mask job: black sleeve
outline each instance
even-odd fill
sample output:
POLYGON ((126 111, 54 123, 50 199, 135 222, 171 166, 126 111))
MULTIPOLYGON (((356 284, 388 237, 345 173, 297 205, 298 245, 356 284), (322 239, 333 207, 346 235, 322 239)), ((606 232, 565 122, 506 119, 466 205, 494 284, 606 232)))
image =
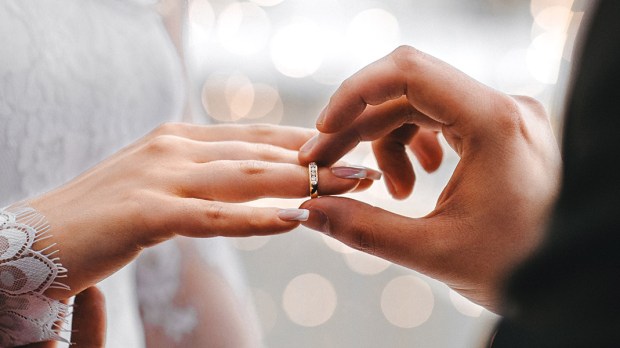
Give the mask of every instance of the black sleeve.
POLYGON ((591 20, 578 64, 568 102, 563 141, 563 183, 545 242, 537 253, 513 274, 506 291, 506 313, 493 341, 493 347, 620 347, 620 0, 600 0, 591 20))

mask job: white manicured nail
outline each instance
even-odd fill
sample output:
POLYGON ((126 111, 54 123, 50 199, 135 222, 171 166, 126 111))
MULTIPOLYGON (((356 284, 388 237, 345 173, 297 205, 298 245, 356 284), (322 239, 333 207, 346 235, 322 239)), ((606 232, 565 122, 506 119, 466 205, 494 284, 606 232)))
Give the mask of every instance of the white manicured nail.
POLYGON ((381 172, 366 167, 353 165, 347 165, 345 166, 332 167, 331 170, 334 175, 341 178, 352 179, 364 179, 379 180, 383 174, 381 172))
POLYGON ((309 217, 309 210, 305 209, 283 209, 278 212, 278 216, 281 220, 288 221, 307 221, 309 217))

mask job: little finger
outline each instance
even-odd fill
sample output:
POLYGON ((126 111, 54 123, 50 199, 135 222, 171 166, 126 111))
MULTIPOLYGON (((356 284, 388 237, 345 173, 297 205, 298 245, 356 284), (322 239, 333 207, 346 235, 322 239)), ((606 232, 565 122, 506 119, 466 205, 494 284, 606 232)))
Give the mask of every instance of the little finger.
POLYGON ((300 209, 282 209, 273 207, 253 207, 232 203, 208 201, 190 198, 183 198, 179 207, 179 221, 184 221, 177 233, 191 237, 208 237, 221 236, 234 237, 275 234, 292 230, 299 225, 300 221, 308 218, 308 210, 300 209))

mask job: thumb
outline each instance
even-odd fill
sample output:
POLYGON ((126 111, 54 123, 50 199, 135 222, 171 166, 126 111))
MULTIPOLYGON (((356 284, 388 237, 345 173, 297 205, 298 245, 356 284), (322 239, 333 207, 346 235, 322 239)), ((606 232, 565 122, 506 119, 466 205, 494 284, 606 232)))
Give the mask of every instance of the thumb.
POLYGON ((100 348, 104 347, 106 331, 105 299, 101 291, 95 287, 91 287, 76 295, 74 306, 72 334, 72 347, 79 348, 100 348))
POLYGON ((427 251, 425 247, 430 240, 431 231, 429 222, 424 219, 416 219, 402 216, 352 199, 340 197, 323 197, 305 202, 299 207, 310 211, 308 220, 302 223, 305 226, 324 233, 356 249, 391 261, 409 267, 416 267, 419 260, 424 257, 427 251))

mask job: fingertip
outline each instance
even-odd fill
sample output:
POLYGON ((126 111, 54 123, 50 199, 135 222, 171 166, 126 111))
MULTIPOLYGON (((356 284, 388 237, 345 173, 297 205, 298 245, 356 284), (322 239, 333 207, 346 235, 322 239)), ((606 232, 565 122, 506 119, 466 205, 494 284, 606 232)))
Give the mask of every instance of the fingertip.
POLYGON ((393 198, 400 201, 404 200, 408 198, 410 194, 404 194, 399 192, 399 193, 392 195, 393 198))
POLYGON ((320 113, 317 119, 315 124, 316 124, 317 129, 321 130, 322 129, 325 121, 326 115, 326 111, 327 107, 325 107, 320 113))
POLYGON ((423 167, 428 174, 432 173, 438 170, 441 164, 441 161, 432 161, 427 164, 427 165, 423 167))
POLYGON ((330 117, 331 112, 330 111, 330 104, 328 104, 320 113, 315 123, 317 129, 322 133, 334 133, 341 129, 341 125, 338 124, 339 122, 338 118, 330 117))
POLYGON ((386 174, 388 173, 384 173, 384 181, 387 189, 390 194, 390 195, 394 197, 397 193, 397 192, 393 183, 392 182, 391 178, 386 174))
POLYGON ((434 131, 423 129, 416 136, 409 145, 410 148, 418 160, 423 169, 428 173, 431 173, 437 170, 441 165, 443 158, 443 150, 437 137, 438 133, 434 131))
POLYGON ((382 176, 381 172, 367 167, 356 165, 347 165, 343 166, 335 166, 331 167, 331 172, 337 177, 347 179, 363 179, 380 180, 382 176))
POLYGON ((307 221, 309 216, 309 211, 306 209, 282 209, 278 211, 277 215, 281 220, 286 221, 307 221))
POLYGON ((74 306, 78 307, 87 306, 88 308, 87 312, 95 310, 105 310, 105 297, 102 292, 96 286, 92 286, 82 291, 75 296, 75 301, 74 306))
MULTIPOLYGON (((308 219, 300 224, 304 226, 309 228, 329 235, 330 229, 329 223, 329 219, 326 213, 312 204, 311 202, 316 200, 310 200, 303 203, 301 207, 308 209, 309 213, 308 219)), ((319 197, 316 201, 321 199, 319 197)))
POLYGON ((419 163, 422 167, 427 173, 433 173, 438 169, 441 164, 442 158, 442 154, 441 152, 437 154, 432 154, 431 156, 427 153, 418 149, 417 147, 411 147, 411 151, 412 150, 419 163))
POLYGON ((99 288, 95 286, 92 286, 77 295, 78 297, 83 296, 88 296, 93 302, 100 303, 105 303, 105 297, 102 292, 99 288))
POLYGON ((319 136, 319 134, 316 134, 303 144, 299 150, 300 155, 302 154, 306 154, 306 155, 310 153, 317 141, 319 136))
POLYGON ((267 219, 264 223, 262 223, 253 230, 252 235, 269 235, 285 233, 293 230, 298 227, 303 219, 307 219, 307 213, 303 213, 303 209, 283 209, 273 208, 274 213, 271 218, 267 219))
POLYGON ((398 200, 404 200, 408 198, 411 194, 413 191, 414 186, 415 182, 415 178, 414 177, 413 182, 409 183, 404 182, 400 184, 396 183, 395 187, 397 187, 397 189, 393 197, 398 200))
POLYGON ((367 179, 361 179, 359 183, 356 188, 351 191, 354 192, 360 192, 364 191, 368 189, 373 185, 374 181, 375 180, 367 179))
POLYGON ((106 323, 105 298, 102 292, 97 288, 93 286, 83 291, 77 295, 74 303, 75 309, 73 315, 73 324, 72 331, 74 331, 71 339, 73 342, 72 346, 79 347, 103 347, 105 343, 106 323))
POLYGON ((344 124, 341 124, 341 121, 332 117, 330 118, 329 119, 327 115, 325 115, 323 121, 322 119, 320 124, 318 120, 317 119, 316 128, 320 133, 326 134, 330 134, 335 133, 339 131, 343 128, 344 124))
POLYGON ((393 181, 389 175, 385 171, 384 173, 385 181, 388 191, 393 198, 398 200, 402 200, 406 199, 410 195, 413 190, 413 183, 409 184, 401 182, 397 182, 393 181))
POLYGON ((299 208, 274 208, 263 208, 265 213, 271 215, 260 228, 259 235, 268 235, 279 234, 289 232, 300 226, 302 222, 307 220, 311 212, 306 209, 301 207, 299 208))
POLYGON ((429 165, 430 165, 428 157, 422 152, 417 150, 418 149, 414 147, 410 147, 418 162, 426 172, 429 172, 429 165))

